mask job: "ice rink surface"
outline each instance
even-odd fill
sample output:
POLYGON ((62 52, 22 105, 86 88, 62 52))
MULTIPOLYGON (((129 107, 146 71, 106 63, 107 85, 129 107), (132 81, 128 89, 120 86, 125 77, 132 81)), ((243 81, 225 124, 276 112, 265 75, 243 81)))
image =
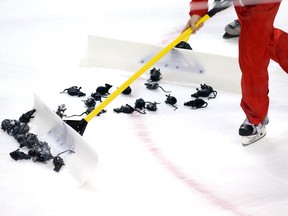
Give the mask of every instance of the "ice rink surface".
MULTIPOLYGON (((269 114, 270 119, 266 137, 250 146, 243 147, 237 130, 245 117, 239 105, 242 96, 236 93, 219 90, 216 98, 208 100, 208 108, 192 110, 183 105, 199 87, 201 83, 175 83, 165 80, 165 72, 159 84, 177 98, 177 110, 165 103, 166 93, 159 89, 153 91, 146 89, 147 73, 132 84, 132 95, 120 95, 106 108, 108 112, 94 118, 88 125, 83 137, 85 141, 95 149, 99 157, 99 163, 87 182, 79 188, 73 185, 65 172, 55 173, 50 164, 34 163, 30 161, 14 161, 8 154, 18 148, 18 143, 11 137, 1 130, 0 155, 0 214, 4 216, 97 215, 105 216, 118 215, 134 216, 147 215, 184 216, 188 215, 207 216, 286 216, 288 212, 288 180, 287 113, 288 102, 286 101, 288 76, 272 61, 270 67, 270 96, 271 102, 269 114), (137 98, 158 102, 158 110, 144 115, 136 112, 130 115, 113 113, 113 109, 126 104, 133 105, 137 98)), ((19 118, 21 114, 33 108, 33 95, 37 94, 52 110, 56 110, 58 105, 66 103, 68 115, 77 114, 84 112, 83 98, 73 97, 59 93, 68 87, 75 85, 80 86, 87 95, 95 91, 96 87, 108 83, 113 85, 112 92, 131 75, 131 71, 115 70, 103 68, 84 68, 79 66, 87 48, 87 35, 93 35, 164 46, 179 35, 188 19, 189 1, 179 0, 158 1, 144 0, 131 1, 65 0, 1 0, 0 5, 0 72, 1 76, 0 113, 1 120, 19 118)), ((232 7, 217 15, 207 22, 202 30, 189 39, 192 50, 237 57, 237 39, 226 40, 222 39, 225 25, 237 18, 232 7)), ((287 1, 283 1, 274 26, 287 30, 287 1)))

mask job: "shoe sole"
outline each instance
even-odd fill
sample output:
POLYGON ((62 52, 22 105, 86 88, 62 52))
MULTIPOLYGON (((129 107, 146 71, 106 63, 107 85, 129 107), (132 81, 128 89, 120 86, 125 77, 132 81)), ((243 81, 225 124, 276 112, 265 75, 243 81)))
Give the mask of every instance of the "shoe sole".
POLYGON ((243 146, 247 146, 263 138, 264 136, 265 138, 266 132, 266 128, 263 128, 262 132, 259 134, 248 136, 242 136, 242 144, 243 146))
POLYGON ((239 37, 239 35, 233 35, 226 33, 223 35, 223 39, 230 39, 239 37))

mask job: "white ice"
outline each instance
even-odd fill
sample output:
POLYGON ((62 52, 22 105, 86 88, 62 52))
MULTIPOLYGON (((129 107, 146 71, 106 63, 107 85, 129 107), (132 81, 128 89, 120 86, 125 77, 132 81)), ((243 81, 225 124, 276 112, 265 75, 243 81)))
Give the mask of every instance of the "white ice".
MULTIPOLYGON (((121 95, 106 107, 107 113, 94 118, 88 125, 83 137, 95 150, 99 156, 99 162, 96 170, 85 184, 79 187, 69 183, 67 176, 54 172, 48 164, 34 163, 30 161, 14 161, 8 154, 18 148, 18 142, 1 130, 0 153, 0 214, 4 216, 97 215, 106 216, 116 215, 135 216, 146 215, 184 216, 188 215, 207 216, 286 216, 288 212, 288 177, 287 170, 288 138, 286 129, 288 103, 286 99, 288 78, 275 63, 271 61, 270 70, 270 96, 271 102, 269 114, 270 120, 266 137, 250 146, 243 147, 237 131, 245 116, 239 106, 241 95, 219 90, 216 98, 208 101, 208 107, 204 109, 192 110, 182 105, 201 83, 188 83, 181 85, 161 81, 162 88, 172 91, 178 100, 178 110, 164 103, 165 95, 161 90, 148 91, 143 84, 147 77, 143 76, 133 83, 131 96, 121 95), (160 103, 157 112, 148 112, 145 116, 135 112, 131 115, 113 113, 113 109, 127 103, 131 105, 139 97, 160 103)), ((62 102, 67 105, 69 114, 82 113, 84 108, 81 98, 72 98, 59 92, 72 85, 82 86, 84 92, 90 94, 99 86, 107 82, 113 84, 114 91, 132 72, 101 68, 85 69, 78 67, 85 52, 88 34, 164 46, 179 35, 188 18, 189 0, 136 0, 113 1, 87 0, 1 0, 0 5, 0 91, 0 119, 17 119, 20 115, 33 107, 33 96, 35 92, 54 111, 62 102)), ((189 42, 193 49, 198 51, 237 57, 237 39, 226 40, 222 39, 225 25, 237 18, 232 7, 217 15, 207 22, 202 30, 191 36, 189 42)), ((287 31, 287 1, 283 1, 274 25, 287 31)))

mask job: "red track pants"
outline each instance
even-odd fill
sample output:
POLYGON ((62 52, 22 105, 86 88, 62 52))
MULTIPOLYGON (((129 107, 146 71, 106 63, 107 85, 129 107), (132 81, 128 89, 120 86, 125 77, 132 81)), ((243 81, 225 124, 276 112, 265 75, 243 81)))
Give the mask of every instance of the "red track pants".
POLYGON ((268 73, 268 67, 270 59, 276 61, 287 74, 288 72, 288 34, 279 29, 274 28, 273 24, 280 5, 280 3, 275 3, 271 4, 261 4, 250 6, 240 7, 242 6, 234 6, 237 13, 241 28, 239 40, 239 64, 242 72, 241 85, 242 93, 241 106, 244 112, 251 123, 257 125, 265 118, 268 113, 269 102, 268 91, 269 91, 268 82, 269 78, 268 73))

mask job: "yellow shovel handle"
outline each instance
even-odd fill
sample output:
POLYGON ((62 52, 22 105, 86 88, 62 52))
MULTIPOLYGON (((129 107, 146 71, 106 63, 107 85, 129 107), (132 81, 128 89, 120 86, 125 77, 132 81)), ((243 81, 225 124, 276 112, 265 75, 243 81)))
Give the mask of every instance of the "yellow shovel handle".
MULTIPOLYGON (((87 122, 88 122, 94 117, 100 113, 106 106, 120 94, 130 85, 138 78, 144 73, 158 61, 171 50, 179 43, 184 39, 190 36, 192 32, 193 32, 191 28, 190 28, 186 30, 169 44, 144 65, 125 82, 118 88, 112 93, 102 102, 91 112, 83 119, 87 122)), ((196 26, 198 26, 206 21, 210 18, 210 16, 206 14, 196 23, 196 26)))

